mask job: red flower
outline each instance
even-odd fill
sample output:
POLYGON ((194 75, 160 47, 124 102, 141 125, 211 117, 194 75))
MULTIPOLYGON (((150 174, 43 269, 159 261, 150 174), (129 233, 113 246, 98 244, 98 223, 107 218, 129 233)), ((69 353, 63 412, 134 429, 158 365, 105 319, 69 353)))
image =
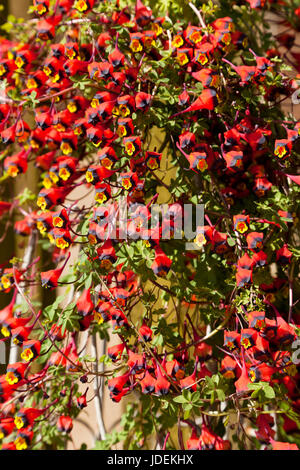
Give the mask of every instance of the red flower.
POLYGON ((23 380, 25 372, 28 366, 28 365, 21 362, 15 362, 17 363, 9 364, 7 368, 5 379, 6 381, 9 385, 13 385, 18 383, 23 380))
POLYGON ((283 247, 276 251, 276 260, 279 264, 286 265, 284 264, 289 264, 293 255, 291 251, 288 249, 287 244, 284 244, 283 247))
POLYGON ((242 168, 243 162, 243 152, 241 151, 232 150, 223 154, 223 158, 225 159, 226 165, 229 170, 233 170, 235 171, 242 168))
POLYGON ((237 372, 237 368, 238 366, 236 361, 230 356, 225 356, 222 360, 221 364, 221 368, 220 371, 223 376, 229 379, 236 378, 237 372))
POLYGON ((4 437, 6 437, 12 433, 15 427, 14 420, 12 417, 8 417, 6 418, 4 417, 0 419, 0 437, 1 441, 4 437))
POLYGON ((11 177, 15 177, 19 174, 24 173, 27 171, 27 162, 28 152, 22 151, 10 157, 6 157, 4 161, 4 168, 11 177))
POLYGON ((246 239, 248 246, 248 248, 252 251, 260 251, 263 245, 263 234, 258 232, 252 232, 247 235, 246 239))
POLYGON ((81 409, 85 408, 86 407, 87 407, 86 395, 88 390, 88 388, 87 388, 84 394, 80 395, 76 400, 77 400, 77 406, 81 409))
POLYGON ((125 151, 129 157, 133 158, 137 156, 137 154, 139 154, 141 150, 141 141, 139 137, 137 136, 128 136, 130 137, 125 137, 123 140, 123 144, 125 148, 125 151))
POLYGON ((113 378, 108 380, 108 388, 112 395, 116 396, 122 393, 123 389, 123 388, 128 381, 130 376, 130 372, 128 372, 123 375, 113 378))
POLYGON ((114 171, 109 170, 103 166, 101 165, 91 165, 87 170, 86 174, 86 178, 87 182, 92 184, 95 185, 98 183, 104 181, 102 180, 108 178, 113 175, 114 171))
MULTIPOLYGON (((153 333, 153 332, 149 326, 148 327, 145 321, 144 321, 142 326, 140 327, 139 332, 140 336, 142 337, 145 342, 147 342, 151 341, 153 333)), ((141 341, 140 338, 139 340, 141 341)))
POLYGON ((249 328, 250 329, 242 329, 241 332, 241 345, 246 349, 250 348, 255 344, 257 337, 257 331, 253 329, 249 328))
POLYGON ((240 269, 251 270, 254 264, 253 259, 246 253, 240 258, 238 260, 237 266, 239 271, 240 269))
POLYGON ((21 429, 26 428, 29 426, 32 427, 34 423, 35 419, 36 419, 42 414, 45 412, 45 409, 39 410, 35 408, 20 408, 20 409, 16 414, 14 419, 14 423, 17 429, 21 429))
POLYGON ((236 282, 238 287, 243 287, 248 284, 252 282, 252 270, 245 269, 239 268, 236 274, 236 282))
POLYGON ((71 417, 70 416, 62 415, 58 418, 57 424, 56 424, 59 431, 65 433, 70 433, 73 427, 73 422, 71 417))
POLYGON ((201 429, 201 433, 199 439, 199 449, 204 450, 230 450, 231 446, 230 441, 226 440, 224 440, 216 434, 211 431, 208 427, 203 424, 202 423, 201 429))
POLYGON ((95 0, 75 0, 73 7, 81 13, 86 13, 91 10, 94 6, 95 2, 95 0))
POLYGON ((106 146, 100 150, 97 155, 98 155, 100 164, 104 167, 109 170, 111 170, 112 166, 117 162, 118 158, 113 148, 108 146, 106 146))
POLYGON ((239 348, 240 346, 241 335, 237 332, 233 331, 224 331, 224 346, 232 350, 239 348))
POLYGON ((259 266, 264 266, 267 262, 267 255, 264 251, 261 251, 254 253, 252 258, 254 266, 258 267, 259 266))
POLYGON ((265 381, 266 382, 271 382, 271 379, 276 370, 274 367, 269 366, 265 363, 261 363, 261 364, 252 366, 249 368, 249 372, 250 380, 253 382, 265 381))
POLYGON ((204 68, 199 71, 195 72, 192 73, 193 78, 194 78, 202 83, 204 87, 210 87, 217 88, 219 83, 219 77, 216 71, 213 70, 209 68, 204 68))
POLYGON ((192 391, 196 391, 197 389, 197 365, 197 361, 196 361, 194 370, 192 374, 180 380, 180 385, 181 389, 188 389, 192 391))
POLYGON ((155 170, 159 168, 162 155, 161 153, 147 151, 145 155, 145 162, 147 166, 150 170, 155 170))
POLYGON ((14 443, 16 450, 25 450, 29 447, 34 436, 34 432, 29 428, 25 428, 18 431, 17 436, 14 442, 14 443))
POLYGON ((152 97, 151 96, 150 94, 143 92, 138 92, 135 96, 135 103, 136 109, 141 109, 139 110, 145 111, 147 110, 151 102, 152 97))
POLYGON ((37 34, 39 38, 40 39, 45 41, 53 39, 55 35, 55 26, 57 22, 57 18, 48 18, 40 21, 36 24, 36 28, 37 34))
POLYGON ((97 249, 97 260, 99 261, 100 265, 101 268, 106 270, 107 272, 111 269, 113 264, 117 261, 117 258, 114 247, 111 240, 108 240, 104 242, 104 243, 101 247, 97 249))
POLYGON ((152 377, 152 376, 147 369, 145 376, 140 382, 140 384, 142 388, 142 393, 145 394, 153 393, 155 389, 156 383, 156 379, 152 377))
POLYGON ((242 393, 249 392, 248 384, 250 383, 250 379, 248 373, 244 360, 243 361, 242 372, 238 380, 234 383, 236 390, 237 393, 242 393))
POLYGON ((110 359, 114 362, 115 362, 120 359, 121 356, 125 347, 125 344, 123 343, 119 343, 121 344, 113 345, 115 346, 108 347, 107 353, 110 359))
POLYGON ((164 253, 160 247, 156 247, 155 250, 155 259, 151 266, 151 268, 156 275, 161 277, 165 277, 169 271, 172 263, 172 260, 164 253))
POLYGON ((205 88, 201 93, 200 95, 188 108, 181 112, 182 113, 190 112, 194 111, 203 110, 214 110, 218 103, 216 91, 212 88, 205 88))
POLYGON ((191 437, 188 439, 186 444, 188 450, 199 450, 200 448, 201 443, 199 438, 198 438, 196 430, 193 430, 192 433, 191 437))
POLYGON ((257 439, 258 439, 262 442, 268 443, 270 439, 270 438, 274 438, 275 434, 275 432, 272 428, 273 424, 274 426, 274 421, 273 417, 267 414, 260 414, 257 419, 256 423, 258 427, 258 431, 255 432, 257 439))
POLYGON ((265 326, 265 312, 263 311, 252 311, 254 312, 250 312, 247 314, 247 318, 249 323, 249 328, 254 328, 260 330, 262 330, 265 326))
POLYGON ((169 381, 166 378, 164 374, 163 374, 159 365, 157 365, 156 368, 156 375, 157 379, 155 385, 155 394, 159 396, 165 395, 169 393, 169 389, 171 385, 169 381))
POLYGON ((23 346, 23 350, 21 354, 21 358, 25 361, 28 362, 32 361, 37 357, 39 356, 41 348, 41 342, 38 340, 26 340, 28 341, 23 341, 22 348, 23 346))

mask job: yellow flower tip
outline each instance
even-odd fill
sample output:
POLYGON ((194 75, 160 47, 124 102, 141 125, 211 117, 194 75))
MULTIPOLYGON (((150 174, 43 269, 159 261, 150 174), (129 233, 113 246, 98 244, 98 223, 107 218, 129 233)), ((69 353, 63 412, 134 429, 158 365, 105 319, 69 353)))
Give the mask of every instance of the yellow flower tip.
POLYGON ((246 223, 244 222, 239 222, 237 225, 237 231, 242 234, 245 233, 248 229, 248 227, 246 223))
POLYGON ((17 429, 22 429, 20 428, 24 427, 24 423, 21 417, 17 416, 14 419, 15 427, 16 425, 17 429))
POLYGON ((124 117, 128 116, 130 113, 130 112, 129 108, 125 105, 120 105, 119 108, 119 113, 124 117))
POLYGON ((256 378, 255 373, 253 370, 250 370, 249 373, 249 377, 251 382, 254 382, 256 378))
POLYGON ((16 58, 15 63, 18 68, 22 68, 22 67, 24 63, 23 59, 19 56, 19 57, 16 58))
POLYGON ((69 103, 67 106, 68 110, 72 113, 76 113, 77 109, 76 105, 73 103, 69 103))
POLYGON ((207 241, 203 233, 199 233, 194 240, 194 243, 201 248, 207 243, 207 241))
POLYGON ((203 158, 201 161, 200 159, 197 165, 197 169, 201 171, 201 172, 205 171, 208 167, 207 163, 203 158))
POLYGON ((90 244, 94 245, 97 244, 97 240, 95 236, 91 234, 88 235, 88 239, 90 243, 90 244))
POLYGON ((126 153, 130 156, 134 153, 135 148, 133 144, 130 142, 125 145, 125 149, 126 153))
POLYGON ((4 288, 5 289, 9 288, 11 286, 11 282, 9 278, 4 276, 1 278, 1 282, 4 288))
POLYGON ((44 66, 43 70, 46 75, 49 76, 51 75, 51 69, 49 67, 45 66, 44 66))
POLYGON ((19 437, 14 441, 16 448, 16 450, 26 450, 27 448, 28 447, 25 439, 21 437, 19 437))
POLYGON ((12 165, 8 168, 7 173, 12 177, 16 177, 18 175, 19 171, 18 167, 14 165, 12 165))
POLYGON ((93 175, 91 171, 87 171, 86 174, 86 180, 89 184, 90 183, 92 182, 94 178, 93 179, 93 175))
POLYGON ((40 233, 43 234, 46 232, 46 226, 44 226, 44 224, 40 221, 37 222, 37 227, 40 233))
POLYGON ((132 186, 130 180, 128 179, 124 179, 122 182, 122 186, 127 190, 132 186))
POLYGON ((147 167, 148 165, 149 169, 154 170, 158 168, 159 168, 159 167, 158 163, 156 159, 150 159, 147 164, 147 167))
POLYGON ((60 148, 64 155, 67 155, 71 153, 72 152, 72 148, 71 147, 67 142, 63 142, 60 147, 60 148))
POLYGON ((112 266, 112 264, 110 260, 106 259, 100 262, 100 266, 101 268, 106 270, 110 270, 110 269, 112 266))
POLYGON ((38 88, 38 85, 36 81, 32 78, 30 79, 28 79, 26 84, 27 88, 31 89, 34 88, 38 88))
POLYGON ((101 204, 104 203, 107 199, 106 195, 103 193, 97 193, 95 196, 96 203, 97 202, 101 204))
POLYGON ((97 312, 95 312, 95 322, 96 320, 98 324, 101 325, 104 321, 104 320, 101 314, 97 312))
POLYGON ((46 7, 42 4, 39 4, 35 6, 34 9, 39 15, 42 15, 47 12, 47 11, 46 7))
POLYGON ((175 36, 171 44, 173 46, 171 47, 177 48, 181 47, 181 44, 182 46, 184 42, 181 36, 175 36))
POLYGON ((44 198, 43 197, 39 197, 37 201, 38 208, 39 206, 43 211, 46 210, 47 204, 44 198))
POLYGON ((85 0, 77 0, 74 5, 74 8, 78 10, 80 12, 85 12, 88 8, 87 4, 86 4, 85 0))
POLYGON ((5 337, 9 337, 10 336, 10 332, 4 325, 1 330, 2 335, 5 337))
POLYGON ((139 40, 137 39, 133 39, 130 44, 130 47, 133 52, 138 52, 142 51, 143 47, 139 40))
POLYGON ((57 248, 62 249, 64 249, 68 247, 69 245, 68 241, 66 241, 66 240, 62 238, 58 238, 57 240, 56 238, 56 244, 57 248))
POLYGON ((177 59, 178 63, 183 66, 184 65, 188 63, 189 61, 189 60, 186 54, 184 53, 180 53, 182 54, 178 54, 177 59))
POLYGON ((71 175, 69 171, 65 168, 61 168, 59 171, 59 176, 63 181, 67 181, 70 177, 71 175))
POLYGON ((117 133, 119 137, 123 137, 127 135, 126 128, 125 126, 119 126, 117 130, 117 133))
POLYGON ((61 228, 63 225, 63 219, 60 217, 57 216, 53 218, 53 226, 56 227, 61 228))

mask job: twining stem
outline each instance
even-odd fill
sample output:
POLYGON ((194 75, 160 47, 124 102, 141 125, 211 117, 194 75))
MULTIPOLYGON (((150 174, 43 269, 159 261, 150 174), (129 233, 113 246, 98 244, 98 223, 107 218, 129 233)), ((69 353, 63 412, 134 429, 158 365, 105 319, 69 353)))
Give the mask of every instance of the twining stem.
MULTIPOLYGON (((190 7, 194 12, 198 18, 200 24, 203 29, 206 29, 206 26, 202 16, 201 13, 192 2, 189 2, 189 5, 190 7)), ((203 33, 206 35, 209 33, 205 32, 203 33)))
POLYGON ((292 262, 289 275, 289 308, 288 319, 288 323, 290 323, 292 319, 293 301, 293 280, 294 266, 294 262, 292 262))

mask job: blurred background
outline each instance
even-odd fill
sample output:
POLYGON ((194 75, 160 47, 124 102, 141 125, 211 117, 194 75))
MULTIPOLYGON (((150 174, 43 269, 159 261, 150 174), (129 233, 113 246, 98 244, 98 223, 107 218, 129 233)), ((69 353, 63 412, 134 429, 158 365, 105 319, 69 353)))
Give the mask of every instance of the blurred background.
MULTIPOLYGON (((81 412, 79 418, 74 424, 68 449, 80 449, 81 445, 86 445, 88 449, 92 449, 96 441, 100 438, 99 425, 99 411, 95 407, 95 401, 93 400, 86 409, 81 412)), ((102 415, 102 429, 101 433, 109 433, 113 430, 118 430, 121 417, 124 405, 113 403, 110 399, 102 383, 97 383, 103 390, 103 394, 101 407, 102 415)), ((1 243, 0 258, 0 265, 15 256, 22 258, 28 240, 15 234, 12 223, 9 228, 5 240, 1 243)), ((5 198, 17 196, 26 187, 36 192, 38 177, 37 171, 32 165, 27 172, 15 181, 7 184, 1 184, 1 194, 5 194, 5 198)), ((32 0, 0 0, 1 9, 0 14, 0 24, 5 23, 8 15, 12 15, 18 18, 27 18, 28 7, 32 4, 32 0)), ((53 302, 56 296, 61 294, 54 290, 48 290, 45 289, 34 292, 34 298, 38 300, 44 306, 48 305, 53 302)), ((0 309, 4 308, 10 301, 11 294, 2 294, 0 297, 0 309)), ((103 344, 99 341, 97 345, 98 358, 103 354, 103 344)), ((91 384, 87 396, 88 400, 93 398, 94 393, 93 384, 91 384)), ((89 343, 86 352, 92 356, 94 351, 89 343)), ((11 353, 8 346, 7 351, 7 363, 11 361, 11 353)), ((0 239, 6 229, 1 224, 0 229, 0 239)), ((4 373, 6 366, 0 364, 0 374, 4 373)), ((85 391, 86 385, 82 384, 82 391, 85 391)), ((0 35, 5 35, 4 31, 0 31, 0 35)), ((85 338, 81 338, 81 345, 85 338)), ((12 40, 14 36, 10 33, 12 40)), ((39 255, 41 253, 36 253, 35 256, 39 255)), ((79 351, 81 346, 79 343, 79 351)))

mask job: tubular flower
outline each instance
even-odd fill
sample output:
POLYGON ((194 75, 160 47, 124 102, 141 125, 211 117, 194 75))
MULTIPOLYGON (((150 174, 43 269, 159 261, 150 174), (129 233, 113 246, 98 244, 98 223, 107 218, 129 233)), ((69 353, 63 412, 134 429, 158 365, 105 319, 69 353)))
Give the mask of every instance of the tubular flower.
MULTIPOLYGON (((86 395, 93 381, 96 393, 101 375, 113 403, 128 397, 128 408, 122 420, 126 427, 117 435, 135 448, 147 448, 156 430, 165 450, 177 446, 191 450, 226 450, 231 446, 225 436, 228 414, 247 417, 245 432, 256 440, 237 439, 234 446, 292 450, 296 448, 300 374, 297 340, 300 318, 296 295, 299 290, 297 231, 298 223, 300 123, 292 106, 289 114, 286 108, 298 99, 300 72, 296 35, 300 22, 300 9, 294 2, 269 0, 223 0, 200 10, 190 1, 190 14, 175 7, 157 17, 162 1, 152 10, 141 2, 102 2, 98 0, 32 0, 29 21, 9 18, 0 45, 1 224, 0 292, 3 296, 0 313, 0 362, 4 362, 10 344, 9 363, 0 379, 0 437, 2 450, 17 450, 64 447, 81 412, 98 394, 86 395), (267 10, 290 29, 263 38, 261 24, 267 10), (102 339, 103 352, 93 343, 90 358, 85 351, 92 337, 102 339), (38 290, 42 286, 52 290, 43 296, 41 311, 36 310, 38 290), (173 439, 174 416, 178 416, 178 439, 173 439), (34 169, 35 186, 26 187, 34 169), (270 414, 274 409, 278 414, 277 425, 270 414), (19 191, 10 191, 14 180, 19 191), (276 433, 287 442, 276 442, 276 433), (226 8, 233 16, 222 16, 226 8), (257 23, 249 32, 245 26, 257 23), (112 333, 116 341, 107 343, 112 333)), ((100 446, 108 446, 109 436, 100 446)))
POLYGON ((70 416, 62 415, 58 418, 57 425, 57 427, 60 432, 65 433, 70 433, 73 427, 73 422, 71 417, 70 416))

